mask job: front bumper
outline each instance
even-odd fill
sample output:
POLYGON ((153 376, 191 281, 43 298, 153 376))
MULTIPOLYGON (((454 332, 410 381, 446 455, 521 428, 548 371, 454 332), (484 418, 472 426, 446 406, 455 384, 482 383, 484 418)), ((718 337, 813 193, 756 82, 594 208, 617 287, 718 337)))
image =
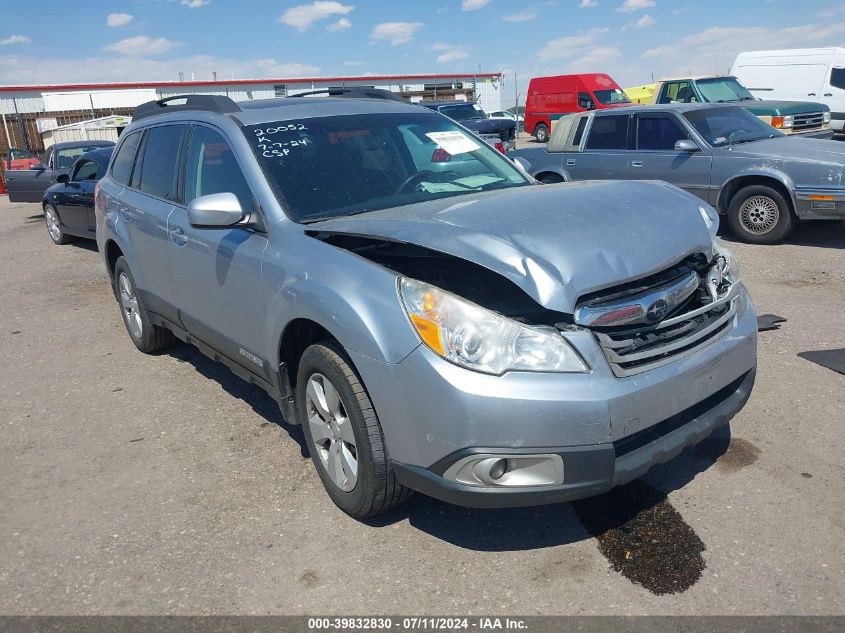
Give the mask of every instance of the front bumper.
POLYGON ((543 449, 544 453, 558 454, 564 463, 564 481, 563 485, 512 488, 471 486, 448 480, 442 476, 453 464, 471 453, 496 453, 502 455, 526 455, 536 453, 538 449, 466 449, 448 456, 429 469, 393 461, 398 481, 408 487, 433 497, 453 504, 471 507, 513 507, 563 502, 600 494, 616 486, 625 484, 645 474, 652 466, 671 460, 685 448, 703 440, 717 428, 728 423, 749 399, 757 371, 752 369, 700 403, 650 428, 616 442, 592 446, 543 449))
MULTIPOLYGON (((831 139, 834 134, 834 130, 830 128, 825 129, 805 132, 799 131, 786 134, 791 137, 823 139, 831 139)), ((783 132, 785 130, 779 130, 783 132)))
POLYGON ((756 366, 756 314, 746 291, 742 289, 730 328, 697 352, 669 364, 626 378, 616 378, 591 331, 567 332, 567 338, 592 369, 586 374, 510 372, 500 376, 484 375, 455 366, 421 346, 398 364, 383 363, 357 354, 350 354, 366 385, 380 420, 389 454, 403 483, 430 495, 468 505, 513 505, 542 503, 596 494, 640 475, 652 465, 666 460, 728 421, 743 405, 750 391, 756 366), (563 484, 557 487, 545 485, 540 489, 464 486, 441 476, 455 461, 473 451, 491 454, 559 454, 563 459, 563 484), (660 439, 631 449, 633 438, 641 438, 661 428, 660 439), (719 402, 709 400, 719 393, 719 402), (671 426, 683 418, 677 429, 671 426))
POLYGON ((795 197, 795 213, 801 219, 807 219, 832 220, 845 219, 845 189, 829 187, 797 187, 795 197))

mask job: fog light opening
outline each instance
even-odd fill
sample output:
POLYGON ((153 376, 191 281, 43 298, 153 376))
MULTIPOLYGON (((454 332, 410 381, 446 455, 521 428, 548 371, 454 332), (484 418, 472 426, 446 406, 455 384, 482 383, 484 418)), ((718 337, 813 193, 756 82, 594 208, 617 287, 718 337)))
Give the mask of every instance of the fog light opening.
POLYGON ((489 470, 489 475, 492 480, 497 480, 501 478, 507 471, 508 463, 507 459, 497 459, 491 466, 489 470))

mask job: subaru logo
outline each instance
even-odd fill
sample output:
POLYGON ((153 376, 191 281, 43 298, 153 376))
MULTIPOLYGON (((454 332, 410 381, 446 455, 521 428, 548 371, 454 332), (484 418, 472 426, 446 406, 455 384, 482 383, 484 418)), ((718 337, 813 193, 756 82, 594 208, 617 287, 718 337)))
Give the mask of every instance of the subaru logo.
POLYGON ((661 320, 665 317, 669 310, 669 305, 664 299, 659 299, 649 305, 646 311, 646 317, 648 321, 653 323, 661 320))

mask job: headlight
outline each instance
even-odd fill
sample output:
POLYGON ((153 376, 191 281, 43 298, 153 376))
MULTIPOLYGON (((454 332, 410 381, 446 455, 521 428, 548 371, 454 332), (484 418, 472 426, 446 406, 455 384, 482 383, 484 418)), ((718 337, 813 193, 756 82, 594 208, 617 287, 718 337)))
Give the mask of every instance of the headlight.
POLYGON ((823 123, 828 125, 831 121, 832 116, 830 111, 828 111, 823 113, 823 123))
POLYGON ((586 372, 590 369, 555 328, 530 327, 497 314, 441 289, 413 279, 399 278, 399 292, 402 303, 411 323, 422 342, 433 351, 448 361, 469 369, 500 376, 507 371, 586 372))
POLYGON ((722 273, 728 277, 731 282, 736 282, 741 280, 739 263, 724 241, 721 238, 715 237, 712 242, 713 250, 713 257, 722 256, 725 261, 725 267, 722 273))
POLYGON ((699 205, 699 211, 705 223, 712 238, 715 238, 719 227, 720 221, 718 213, 716 212, 714 208, 708 205, 699 205))

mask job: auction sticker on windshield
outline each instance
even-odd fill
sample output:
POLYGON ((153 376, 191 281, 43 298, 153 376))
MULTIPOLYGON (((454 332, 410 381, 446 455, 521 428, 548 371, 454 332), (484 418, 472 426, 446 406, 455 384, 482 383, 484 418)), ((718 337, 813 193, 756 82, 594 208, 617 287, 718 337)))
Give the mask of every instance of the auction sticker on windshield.
POLYGON ((439 145, 444 150, 453 156, 459 154, 473 151, 479 148, 478 144, 460 132, 430 132, 425 135, 439 145))

